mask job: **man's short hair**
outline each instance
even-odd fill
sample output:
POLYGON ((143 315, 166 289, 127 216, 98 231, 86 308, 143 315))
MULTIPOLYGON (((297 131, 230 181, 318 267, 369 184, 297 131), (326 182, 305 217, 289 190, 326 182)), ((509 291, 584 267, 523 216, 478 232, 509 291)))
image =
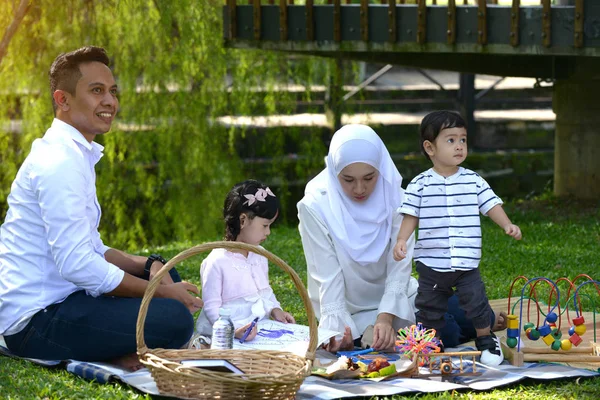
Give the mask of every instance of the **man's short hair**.
POLYGON ((467 129, 467 124, 458 112, 442 110, 443 111, 435 111, 428 114, 424 117, 420 125, 420 141, 422 154, 423 153, 429 160, 430 158, 424 148, 424 142, 429 141, 433 143, 436 139, 441 131, 445 129, 456 128, 463 128, 467 129))
POLYGON ((56 112, 57 105, 54 100, 53 95, 56 90, 63 90, 74 96, 76 95, 76 86, 78 81, 82 75, 79 68, 80 64, 91 62, 100 62, 109 67, 110 61, 104 49, 100 47, 90 46, 86 46, 76 50, 58 55, 50 67, 49 76, 53 107, 56 112))

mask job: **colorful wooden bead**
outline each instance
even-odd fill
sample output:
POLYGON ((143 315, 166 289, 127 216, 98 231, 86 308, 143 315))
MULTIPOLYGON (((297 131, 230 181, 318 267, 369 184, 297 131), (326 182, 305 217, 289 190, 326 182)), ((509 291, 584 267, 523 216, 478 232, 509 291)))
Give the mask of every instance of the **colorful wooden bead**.
POLYGON ((527 338, 533 341, 539 340, 538 339, 540 338, 540 334, 538 330, 534 328, 529 328, 526 332, 527 338))
POLYGON ((525 331, 526 331, 531 328, 535 328, 535 325, 533 323, 529 322, 525 324, 523 328, 524 330, 525 331))
POLYGON ((544 337, 550 334, 552 330, 550 326, 546 324, 545 324, 538 328, 538 329, 541 336, 544 337))
POLYGON ((561 341, 557 340, 555 340, 551 345, 551 349, 557 351, 561 349, 561 341))
POLYGON ((516 347, 518 343, 518 339, 515 337, 508 337, 506 340, 506 342, 507 346, 511 348, 515 348, 516 347))
POLYGON ((557 321, 558 317, 556 313, 552 312, 549 312, 546 317, 546 321, 550 323, 555 323, 557 321))
POLYGON ((575 333, 580 336, 582 336, 586 331, 586 326, 582 324, 583 325, 576 325, 574 328, 575 333))
POLYGON ((555 341, 553 336, 551 335, 545 335, 547 336, 543 336, 542 340, 549 346, 555 341))
POLYGON ((582 341, 581 337, 576 333, 575 333, 569 337, 569 340, 573 345, 578 346, 582 341))
POLYGON ((508 315, 507 318, 507 328, 512 329, 518 329, 519 325, 519 323, 518 319, 516 315, 508 315))
POLYGON ((563 339, 561 342, 561 349, 565 351, 567 351, 571 349, 572 347, 572 342, 568 339, 563 339))
POLYGON ((550 326, 551 329, 553 329, 557 327, 556 323, 549 323, 548 326, 550 326))
POLYGON ((509 329, 511 328, 507 329, 507 337, 512 338, 516 338, 520 337, 518 328, 516 329, 509 329))
POLYGON ((582 316, 581 316, 573 319, 573 325, 578 326, 576 325, 581 325, 585 323, 584 317, 582 316))
POLYGON ((562 332, 559 330, 555 328, 552 331, 551 335, 557 340, 560 340, 562 337, 562 332))
POLYGON ((573 326, 571 326, 568 331, 568 333, 570 336, 574 334, 575 332, 575 327, 573 326))

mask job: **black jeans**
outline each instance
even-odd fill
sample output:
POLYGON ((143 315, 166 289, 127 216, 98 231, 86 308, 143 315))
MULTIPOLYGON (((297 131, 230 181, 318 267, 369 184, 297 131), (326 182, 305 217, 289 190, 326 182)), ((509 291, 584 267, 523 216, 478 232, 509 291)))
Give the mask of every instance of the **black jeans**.
MULTIPOLYGON (((85 361, 99 361, 111 359, 136 352, 136 325, 142 298, 129 298, 106 296, 93 297, 82 291, 77 291, 68 296, 63 302, 51 305, 35 314, 23 330, 15 334, 3 337, 11 352, 22 357, 57 360, 70 359, 85 361)), ((184 304, 174 299, 154 298, 150 302, 144 328, 144 337, 146 345, 150 348, 181 348, 189 339, 193 332, 193 317, 184 304)), ((174 268, 169 271, 174 281, 182 281, 174 268)))
POLYGON ((485 288, 478 269, 466 271, 438 272, 417 261, 416 266, 419 277, 419 286, 415 304, 417 310, 417 321, 422 323, 427 328, 433 328, 439 331, 443 329, 446 324, 449 300, 454 294, 453 288, 455 287, 459 305, 464 312, 467 319, 471 320, 475 329, 489 328, 491 319, 491 308, 485 292, 485 288))

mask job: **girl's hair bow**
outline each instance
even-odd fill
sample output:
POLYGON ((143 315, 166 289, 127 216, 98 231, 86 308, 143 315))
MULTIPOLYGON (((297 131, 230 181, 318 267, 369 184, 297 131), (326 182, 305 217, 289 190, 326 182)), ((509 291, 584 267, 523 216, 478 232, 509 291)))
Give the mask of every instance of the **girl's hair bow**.
POLYGON ((255 194, 245 194, 244 196, 247 200, 242 204, 244 205, 250 206, 253 204, 258 201, 265 202, 268 195, 275 197, 276 197, 272 191, 268 187, 264 189, 263 188, 259 188, 255 194))

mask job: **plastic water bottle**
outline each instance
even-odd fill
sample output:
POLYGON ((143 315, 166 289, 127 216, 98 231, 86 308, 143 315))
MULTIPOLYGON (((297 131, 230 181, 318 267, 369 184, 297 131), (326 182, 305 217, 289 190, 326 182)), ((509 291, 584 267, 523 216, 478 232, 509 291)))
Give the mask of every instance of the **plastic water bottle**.
POLYGON ((233 349, 234 326, 232 321, 230 317, 230 310, 221 308, 219 310, 219 317, 217 321, 213 324, 212 336, 211 349, 233 349))

